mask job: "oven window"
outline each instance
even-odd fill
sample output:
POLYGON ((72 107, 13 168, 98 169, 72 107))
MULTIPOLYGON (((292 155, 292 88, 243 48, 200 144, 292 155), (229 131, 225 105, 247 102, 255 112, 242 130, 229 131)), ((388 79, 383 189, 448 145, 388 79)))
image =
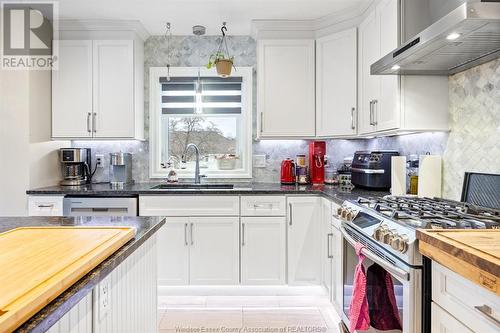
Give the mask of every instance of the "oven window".
MULTIPOLYGON (((355 268, 358 262, 358 258, 353 247, 344 240, 344 259, 343 282, 343 309, 344 315, 347 320, 349 319, 349 309, 353 294, 354 276, 355 268)), ((380 298, 389 297, 385 294, 368 296, 368 293, 376 289, 371 287, 367 283, 367 294, 369 301, 370 314, 376 313, 378 321, 382 317, 391 317, 393 307, 389 306, 387 302, 383 300, 380 302, 370 302, 370 298, 380 300, 380 298)), ((396 279, 391 277, 393 285, 392 294, 393 292, 396 307, 399 314, 400 323, 402 326, 404 304, 403 299, 403 285, 396 279)), ((363 263, 365 268, 365 272, 368 273, 370 266, 374 265, 373 260, 365 259, 363 263)), ((383 332, 388 330, 376 329, 372 327, 371 332, 383 332)), ((393 329, 389 332, 402 332, 402 330, 397 329, 393 329)))
POLYGON ((369 215, 362 212, 359 212, 356 217, 352 222, 354 224, 364 229, 374 225, 378 224, 382 221, 370 215, 369 215))

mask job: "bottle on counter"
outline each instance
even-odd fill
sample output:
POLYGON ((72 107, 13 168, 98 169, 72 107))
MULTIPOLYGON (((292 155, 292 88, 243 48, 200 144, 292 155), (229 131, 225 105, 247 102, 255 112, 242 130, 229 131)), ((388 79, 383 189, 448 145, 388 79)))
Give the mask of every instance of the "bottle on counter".
POLYGON ((407 181, 407 187, 409 190, 409 194, 416 195, 418 194, 418 183, 419 163, 419 159, 417 155, 409 155, 407 163, 407 176, 408 174, 407 181))

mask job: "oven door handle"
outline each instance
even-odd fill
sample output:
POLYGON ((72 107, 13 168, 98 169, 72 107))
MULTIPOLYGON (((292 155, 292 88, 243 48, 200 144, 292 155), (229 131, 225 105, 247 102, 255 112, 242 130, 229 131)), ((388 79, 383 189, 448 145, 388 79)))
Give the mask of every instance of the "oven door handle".
MULTIPOLYGON (((371 251, 364 247, 361 252, 364 255, 369 259, 376 263, 382 267, 387 271, 392 274, 405 281, 409 281, 409 273, 385 261, 371 251)), ((356 242, 352 237, 347 234, 344 227, 341 227, 341 231, 344 238, 353 246, 355 246, 356 242)))

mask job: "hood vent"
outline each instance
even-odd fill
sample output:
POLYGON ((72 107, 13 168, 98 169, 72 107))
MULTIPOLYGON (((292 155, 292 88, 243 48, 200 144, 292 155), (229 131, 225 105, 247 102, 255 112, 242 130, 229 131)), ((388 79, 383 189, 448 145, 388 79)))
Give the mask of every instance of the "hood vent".
POLYGON ((375 63, 371 65, 371 75, 451 75, 500 57, 500 2, 491 2, 487 1, 475 2, 470 1, 461 5, 428 27, 423 31, 392 52, 375 63))

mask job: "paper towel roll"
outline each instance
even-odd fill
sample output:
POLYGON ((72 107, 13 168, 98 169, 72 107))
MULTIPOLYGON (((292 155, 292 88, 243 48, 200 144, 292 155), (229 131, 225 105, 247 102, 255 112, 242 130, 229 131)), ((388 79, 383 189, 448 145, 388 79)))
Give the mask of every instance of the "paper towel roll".
POLYGON ((391 156, 391 195, 397 196, 406 195, 407 192, 406 187, 406 156, 391 156))
POLYGON ((437 197, 441 197, 442 193, 441 191, 442 183, 442 157, 438 155, 420 155, 419 166, 418 191, 418 197, 430 197, 428 198, 437 197))

